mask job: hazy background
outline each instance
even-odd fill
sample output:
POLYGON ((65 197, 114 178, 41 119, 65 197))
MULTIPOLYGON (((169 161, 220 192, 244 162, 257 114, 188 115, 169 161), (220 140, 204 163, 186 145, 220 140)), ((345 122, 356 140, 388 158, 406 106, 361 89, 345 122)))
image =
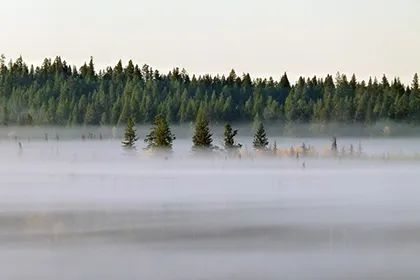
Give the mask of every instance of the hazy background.
POLYGON ((190 73, 227 73, 234 67, 238 73, 249 72, 255 76, 272 76, 277 79, 284 71, 288 71, 290 78, 295 81, 297 75, 316 75, 334 74, 338 71, 350 74, 354 72, 361 78, 365 79, 372 75, 381 76, 385 73, 390 76, 399 75, 405 83, 411 81, 413 74, 419 71, 420 55, 420 39, 418 35, 420 2, 416 0, 369 0, 340 1, 332 0, 271 0, 249 1, 232 0, 228 1, 216 0, 211 1, 191 0, 165 1, 161 0, 149 1, 125 0, 115 1, 105 0, 75 1, 51 0, 18 0, 1 2, 0 30, 2 35, 0 42, 0 52, 11 58, 21 55, 31 63, 40 64, 44 57, 62 56, 72 64, 79 65, 93 55, 98 68, 113 65, 121 58, 125 62, 131 58, 139 64, 147 63, 165 72, 175 66, 185 67, 190 73))

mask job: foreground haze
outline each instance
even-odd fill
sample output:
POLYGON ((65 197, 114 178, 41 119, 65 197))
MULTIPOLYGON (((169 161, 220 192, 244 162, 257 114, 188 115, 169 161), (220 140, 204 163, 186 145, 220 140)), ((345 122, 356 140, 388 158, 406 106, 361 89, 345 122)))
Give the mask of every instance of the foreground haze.
MULTIPOLYGON (((43 141, 44 130, 18 131, 2 128, 0 139, 0 247, 1 279, 281 279, 415 279, 420 273, 418 265, 420 218, 420 166, 418 161, 374 160, 384 154, 413 155, 420 153, 419 138, 339 138, 339 146, 362 143, 365 157, 358 159, 292 159, 282 158, 227 160, 222 157, 199 159, 192 157, 190 139, 181 136, 175 143, 173 156, 166 160, 152 158, 139 148, 137 153, 131 154, 121 150, 119 139, 88 140, 66 139, 43 141)), ((303 142, 321 149, 330 146, 330 138, 307 138, 275 137, 279 147, 289 147, 303 142)), ((243 136, 241 141, 249 150, 251 139, 243 136)))

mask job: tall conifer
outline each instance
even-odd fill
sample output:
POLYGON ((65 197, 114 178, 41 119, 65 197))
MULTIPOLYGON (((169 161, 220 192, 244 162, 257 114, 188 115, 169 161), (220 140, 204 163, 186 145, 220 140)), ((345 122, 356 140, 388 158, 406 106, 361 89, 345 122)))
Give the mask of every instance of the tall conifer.
POLYGON ((266 150, 269 143, 267 138, 265 129, 263 123, 261 122, 254 136, 254 138, 253 145, 255 149, 260 150, 266 150))
POLYGON ((195 130, 193 138, 193 148, 196 149, 210 149, 212 146, 212 135, 210 132, 209 123, 207 119, 204 115, 205 114, 199 114, 197 118, 195 126, 195 130))
POLYGON ((128 149, 135 149, 135 143, 138 139, 136 133, 135 124, 133 119, 131 118, 129 118, 127 122, 127 124, 124 135, 124 140, 122 141, 123 147, 127 148, 128 149))
POLYGON ((165 117, 158 115, 155 119, 154 124, 149 134, 146 136, 145 140, 148 149, 154 149, 171 150, 173 141, 175 138, 174 134, 171 131, 168 123, 165 117))

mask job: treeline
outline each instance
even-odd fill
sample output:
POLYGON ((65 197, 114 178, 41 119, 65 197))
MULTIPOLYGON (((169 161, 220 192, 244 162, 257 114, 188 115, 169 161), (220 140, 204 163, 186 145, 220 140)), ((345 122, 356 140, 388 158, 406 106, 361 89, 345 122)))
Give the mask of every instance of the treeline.
POLYGON ((339 74, 334 78, 330 75, 324 78, 299 78, 295 84, 290 83, 285 73, 278 81, 271 79, 252 79, 249 74, 238 75, 232 70, 228 76, 190 75, 184 70, 176 68, 167 74, 163 74, 147 65, 140 67, 131 61, 124 67, 120 60, 116 66, 99 71, 95 71, 93 59, 79 68, 71 66, 59 57, 53 60, 45 59, 42 65, 37 67, 27 65, 21 58, 7 63, 3 55, 0 60, 0 125, 112 125, 125 124, 131 116, 136 123, 152 123, 156 115, 163 115, 170 123, 181 123, 195 121, 198 114, 204 114, 209 121, 216 122, 250 121, 315 122, 373 123, 379 120, 388 120, 415 123, 420 123, 420 93, 418 75, 414 75, 412 85, 404 86, 397 77, 389 81, 385 76, 380 80, 358 81, 354 75, 350 78, 339 74))

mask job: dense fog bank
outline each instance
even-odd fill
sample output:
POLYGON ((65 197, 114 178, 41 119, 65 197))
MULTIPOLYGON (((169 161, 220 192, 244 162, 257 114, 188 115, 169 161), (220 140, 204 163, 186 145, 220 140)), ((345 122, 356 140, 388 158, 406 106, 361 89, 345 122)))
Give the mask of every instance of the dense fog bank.
MULTIPOLYGON (((418 126, 405 123, 381 122, 369 125, 359 124, 331 123, 324 124, 318 123, 307 124, 295 123, 291 123, 287 124, 279 122, 268 122, 264 124, 269 137, 331 137, 335 136, 340 137, 380 137, 384 138, 395 137, 420 137, 420 127, 418 126)), ((63 140, 89 138, 95 139, 106 138, 122 139, 124 130, 124 126, 0 126, 0 139, 25 139, 56 140, 58 138, 63 140)), ((171 129, 179 139, 191 138, 194 130, 194 123, 181 124, 183 125, 175 124, 171 125, 171 129)), ((238 136, 247 137, 253 136, 258 122, 253 123, 233 123, 232 126, 239 131, 238 136)), ((222 137, 224 123, 210 123, 211 131, 215 137, 222 137)), ((137 129, 142 139, 149 132, 151 125, 137 125, 137 129)))
MULTIPOLYGON (((0 141, 0 264, 0 279, 102 279, 107 278, 175 280, 194 279, 261 279, 277 280, 280 276, 290 279, 358 279, 379 277, 383 279, 415 279, 420 272, 417 262, 419 256, 420 200, 420 164, 412 161, 361 160, 282 158, 226 159, 218 157, 196 158, 191 155, 191 140, 186 138, 175 142, 173 156, 166 159, 151 158, 140 148, 133 154, 123 150, 119 139, 76 139, 69 141, 59 139, 22 141, 22 148, 12 139, 0 141)), ((394 138, 390 139, 363 139, 364 150, 374 154, 401 149, 410 154, 418 152, 418 139, 394 138)), ((294 138, 277 137, 278 144, 286 146, 303 141, 321 146, 330 144, 329 138, 294 138)), ((359 140, 354 138, 344 138, 338 143, 349 143, 359 140)), ((247 146, 250 142, 249 136, 238 139, 247 146)))

